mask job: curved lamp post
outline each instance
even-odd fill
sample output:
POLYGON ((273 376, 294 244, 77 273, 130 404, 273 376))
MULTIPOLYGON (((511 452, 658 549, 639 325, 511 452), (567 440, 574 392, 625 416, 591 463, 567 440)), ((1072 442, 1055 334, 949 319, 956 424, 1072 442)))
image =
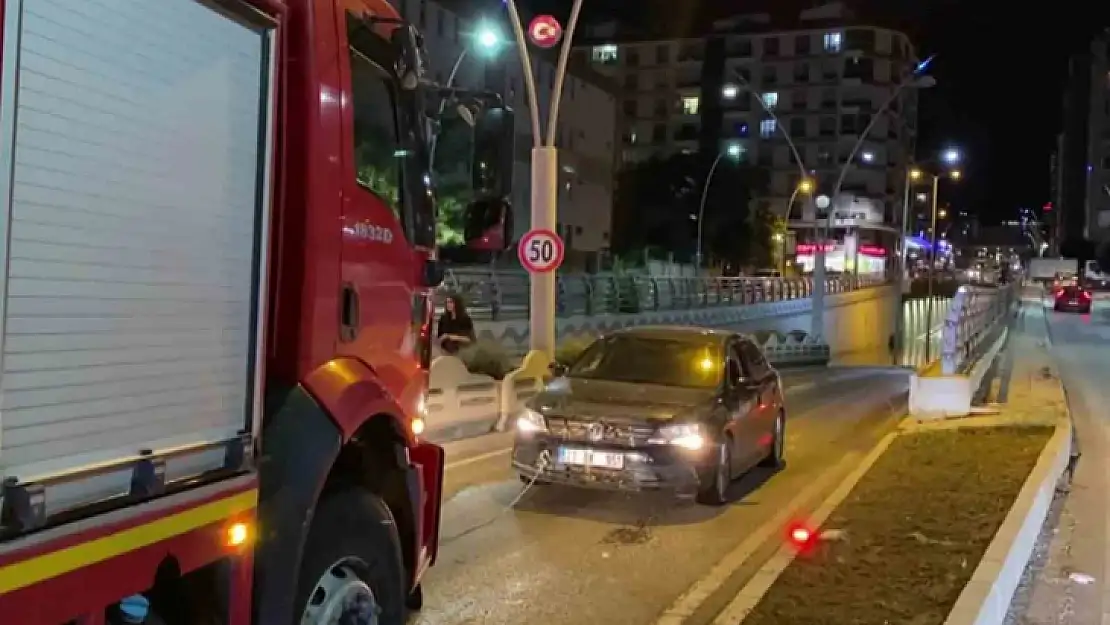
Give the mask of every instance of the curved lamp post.
MULTIPOLYGON (((533 143, 531 165, 531 229, 557 230, 558 173, 558 155, 555 143, 561 97, 568 66, 573 36, 581 11, 583 0, 574 0, 563 35, 548 108, 548 123, 546 141, 542 132, 537 88, 525 32, 515 0, 505 0, 522 67, 530 114, 533 143)), ((549 361, 553 355, 555 344, 556 282, 554 272, 531 275, 529 309, 530 331, 530 351, 543 353, 549 361)))
POLYGON ((874 114, 850 152, 838 175, 831 197, 832 202, 823 220, 818 218, 818 234, 814 257, 815 262, 813 275, 814 285, 811 321, 811 335, 818 337, 823 336, 825 299, 827 290, 824 241, 827 237, 835 209, 836 202, 839 198, 843 183, 857 153, 864 143, 876 123, 905 89, 910 88, 926 89, 934 86, 936 82, 934 78, 922 74, 932 60, 931 57, 916 67, 914 71, 901 81, 890 96, 874 114))

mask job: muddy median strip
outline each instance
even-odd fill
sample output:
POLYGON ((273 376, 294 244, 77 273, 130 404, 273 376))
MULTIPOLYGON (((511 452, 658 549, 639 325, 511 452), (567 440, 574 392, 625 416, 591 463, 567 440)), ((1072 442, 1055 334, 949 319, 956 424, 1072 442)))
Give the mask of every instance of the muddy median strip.
POLYGON ((789 623, 812 625, 941 625, 967 583, 1053 433, 1052 427, 995 427, 907 433, 897 437, 820 529, 825 535, 797 555, 743 620, 743 625, 778 625, 789 623))

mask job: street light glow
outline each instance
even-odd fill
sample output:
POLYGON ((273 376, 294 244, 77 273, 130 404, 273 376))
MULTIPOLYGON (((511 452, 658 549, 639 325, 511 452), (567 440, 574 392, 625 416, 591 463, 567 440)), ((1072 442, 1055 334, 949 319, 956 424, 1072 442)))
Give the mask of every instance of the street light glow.
POLYGON ((476 42, 481 49, 488 51, 493 51, 500 47, 503 41, 499 31, 495 28, 488 24, 481 24, 476 32, 476 42))
POLYGON ((738 87, 735 85, 729 84, 722 87, 722 96, 724 99, 731 100, 737 97, 738 93, 738 87))
POLYGON ((945 163, 950 165, 958 163, 961 159, 961 155, 959 150, 955 148, 947 148, 943 153, 942 157, 945 163))
POLYGON ((874 153, 870 151, 866 151, 861 154, 862 160, 866 163, 872 163, 875 157, 874 153))
POLYGON ((798 192, 806 194, 812 193, 814 189, 814 184, 812 180, 807 178, 800 181, 798 187, 798 192))
POLYGON ((740 145, 736 143, 733 143, 728 146, 726 150, 727 154, 733 158, 737 158, 741 155, 742 149, 740 145))

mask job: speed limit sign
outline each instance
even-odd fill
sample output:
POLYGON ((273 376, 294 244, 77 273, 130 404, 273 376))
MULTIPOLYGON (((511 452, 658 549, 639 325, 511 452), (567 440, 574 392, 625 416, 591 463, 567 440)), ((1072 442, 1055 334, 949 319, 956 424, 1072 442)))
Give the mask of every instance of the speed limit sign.
POLYGON ((559 235, 549 229, 533 229, 524 234, 518 245, 518 257, 523 267, 531 273, 546 273, 554 271, 560 267, 564 257, 564 244, 559 235))

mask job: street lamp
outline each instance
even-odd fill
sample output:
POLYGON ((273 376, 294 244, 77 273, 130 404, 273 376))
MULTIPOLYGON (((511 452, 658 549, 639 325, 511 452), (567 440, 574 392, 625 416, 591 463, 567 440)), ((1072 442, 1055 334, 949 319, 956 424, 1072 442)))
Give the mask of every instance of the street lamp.
MULTIPOLYGON (((938 216, 942 218, 947 214, 942 210, 938 210, 939 182, 945 174, 927 174, 915 169, 919 174, 918 178, 925 177, 931 178, 932 192, 930 232, 930 240, 929 263, 927 277, 926 325, 925 340, 925 348, 924 353, 926 362, 930 361, 931 351, 933 304, 937 242, 937 222, 938 216)), ((957 181, 961 178, 960 170, 952 170, 946 174, 952 180, 957 181)), ((944 160, 948 162, 947 153, 944 160)))
MULTIPOLYGON (((808 175, 799 151, 795 143, 784 125, 774 111, 773 105, 769 105, 760 94, 754 91, 749 83, 739 71, 733 69, 733 75, 743 88, 754 95, 762 110, 774 121, 776 129, 781 133, 792 153, 799 168, 801 180, 807 180, 808 175)), ((722 94, 725 99, 733 99, 739 94, 739 89, 734 85, 728 84, 722 90, 722 94)), ((789 202, 784 217, 788 218, 795 194, 789 202)))
MULTIPOLYGON (((531 228, 555 231, 557 226, 558 172, 558 153, 555 144, 558 126, 558 117, 574 33, 581 11, 583 0, 574 0, 563 36, 549 101, 546 140, 542 133, 537 87, 525 32, 515 0, 505 0, 521 63, 530 115, 533 143, 531 163, 531 228)), ((549 362, 554 353, 555 339, 556 280, 554 272, 532 273, 530 283, 529 316, 530 351, 542 353, 549 362)))
POLYGON ((706 182, 704 182, 697 215, 697 229, 696 238, 695 265, 696 271, 701 272, 702 264, 703 234, 704 214, 709 186, 716 170, 723 157, 727 156, 737 160, 742 152, 738 144, 732 144, 725 150, 719 152, 713 161, 707 174, 706 182))
MULTIPOLYGON (((933 77, 922 74, 934 57, 930 57, 921 63, 897 85, 892 94, 872 116, 870 121, 861 133, 843 165, 833 188, 832 199, 833 208, 839 197, 843 183, 857 153, 862 146, 874 126, 903 91, 908 88, 925 89, 935 86, 936 82, 933 77)), ((817 245, 814 256, 815 262, 813 276, 814 288, 811 321, 811 335, 815 337, 823 336, 826 283, 825 251, 823 241, 827 238, 835 210, 831 208, 826 214, 823 220, 819 219, 817 245)))

